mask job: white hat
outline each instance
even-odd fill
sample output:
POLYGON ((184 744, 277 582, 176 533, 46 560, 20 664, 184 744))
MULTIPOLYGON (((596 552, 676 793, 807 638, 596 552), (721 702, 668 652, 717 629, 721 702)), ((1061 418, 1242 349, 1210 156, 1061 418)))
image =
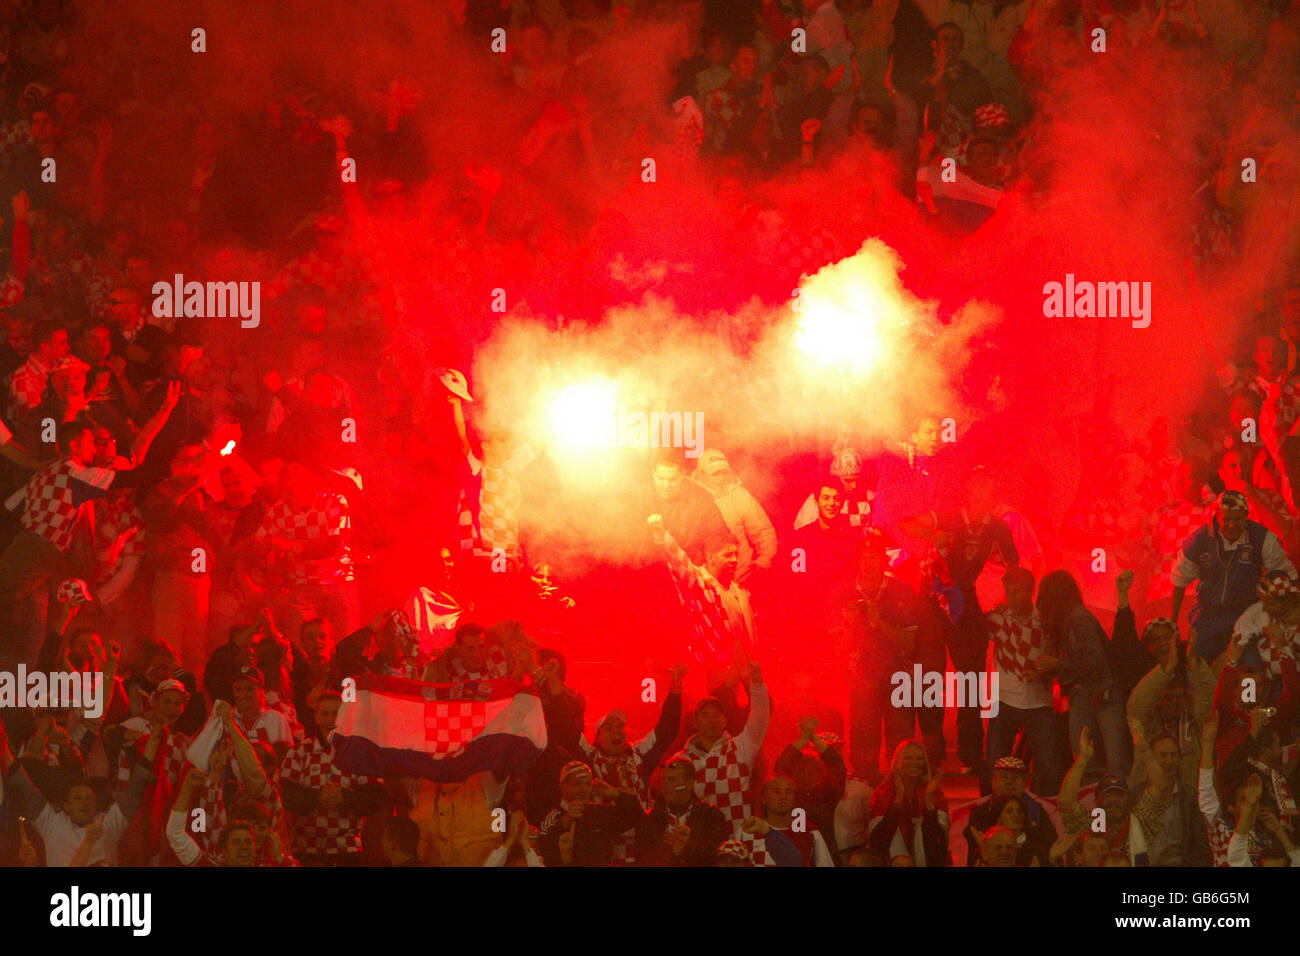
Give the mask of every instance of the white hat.
POLYGON ((441 384, 464 401, 472 402, 473 400, 468 390, 467 382, 463 373, 456 369, 444 368, 439 368, 435 370, 441 384))

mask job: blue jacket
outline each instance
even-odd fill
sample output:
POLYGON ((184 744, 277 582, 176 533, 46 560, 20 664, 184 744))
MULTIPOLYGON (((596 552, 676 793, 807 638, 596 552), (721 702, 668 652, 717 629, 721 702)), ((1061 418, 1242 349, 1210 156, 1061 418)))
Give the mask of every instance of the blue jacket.
POLYGON ((1196 564, 1198 571, 1197 608, 1201 610, 1230 610, 1238 615, 1258 599, 1257 587, 1264 570, 1263 545, 1268 532, 1264 526, 1252 520, 1246 520, 1246 542, 1231 552, 1224 553, 1217 521, 1201 528, 1190 537, 1183 548, 1184 557, 1196 564))

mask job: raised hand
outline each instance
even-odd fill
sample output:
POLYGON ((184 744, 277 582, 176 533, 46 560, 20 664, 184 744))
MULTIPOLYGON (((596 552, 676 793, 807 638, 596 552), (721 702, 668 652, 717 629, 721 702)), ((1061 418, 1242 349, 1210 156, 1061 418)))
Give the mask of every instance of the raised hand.
POLYGON ((670 679, 670 689, 675 692, 681 692, 687 672, 687 667, 684 662, 679 662, 669 671, 670 679))
POLYGON ((166 412, 171 412, 176 406, 182 393, 182 384, 178 379, 168 382, 167 393, 163 403, 163 407, 166 412))
POLYGON ((1078 757, 1085 765, 1092 760, 1095 750, 1090 728, 1086 726, 1081 729, 1078 745, 1078 757))
POLYGON ((1145 728, 1140 720, 1134 717, 1130 717, 1126 720, 1135 746, 1139 751, 1147 749, 1147 740, 1145 728))
POLYGON ((797 725, 800 732, 799 739, 806 742, 812 740, 816 733, 819 722, 815 716, 805 716, 800 719, 797 725))
POLYGON ((1211 747, 1217 738, 1219 723, 1219 715, 1216 710, 1212 710, 1203 723, 1202 730, 1202 735, 1203 743, 1211 747))

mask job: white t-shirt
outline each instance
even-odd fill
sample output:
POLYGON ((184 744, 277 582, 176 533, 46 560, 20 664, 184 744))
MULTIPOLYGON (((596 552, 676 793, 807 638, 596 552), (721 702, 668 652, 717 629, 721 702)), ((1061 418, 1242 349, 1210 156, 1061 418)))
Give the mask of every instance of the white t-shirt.
MULTIPOLYGON (((48 803, 34 820, 33 825, 44 841, 47 867, 67 867, 84 840, 87 828, 75 825, 66 812, 48 803)), ((116 865, 118 861, 118 844, 129 822, 115 803, 105 815, 102 836, 97 840, 88 860, 87 865, 101 863, 116 865)))
POLYGON ((251 727, 245 725, 238 713, 233 714, 235 721, 251 742, 264 741, 274 746, 281 743, 291 746, 294 742, 292 732, 287 719, 279 712, 268 708, 263 710, 251 727))

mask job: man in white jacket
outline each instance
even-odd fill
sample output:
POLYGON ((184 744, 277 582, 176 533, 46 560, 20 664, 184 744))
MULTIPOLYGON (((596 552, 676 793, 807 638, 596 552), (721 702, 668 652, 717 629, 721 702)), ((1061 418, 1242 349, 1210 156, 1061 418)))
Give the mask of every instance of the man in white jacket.
POLYGON ((768 571, 777 552, 777 535, 774 527, 761 505, 748 490, 744 488, 722 452, 715 449, 708 449, 699 457, 693 479, 711 493, 728 528, 736 538, 739 546, 739 562, 736 579, 742 586, 751 587, 749 581, 756 571, 768 571))

